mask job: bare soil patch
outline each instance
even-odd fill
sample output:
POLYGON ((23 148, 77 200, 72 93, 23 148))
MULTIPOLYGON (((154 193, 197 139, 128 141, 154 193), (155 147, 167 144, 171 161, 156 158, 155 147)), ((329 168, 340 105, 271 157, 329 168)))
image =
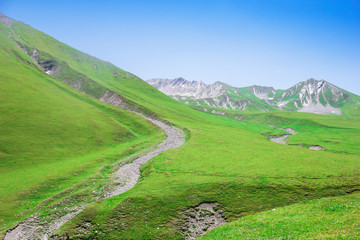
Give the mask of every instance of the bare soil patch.
POLYGON ((219 203, 202 203, 195 207, 190 208, 184 212, 185 222, 182 227, 182 231, 183 235, 186 239, 194 239, 204 234, 215 227, 223 225, 228 222, 223 218, 221 214, 221 210, 217 209, 219 203))

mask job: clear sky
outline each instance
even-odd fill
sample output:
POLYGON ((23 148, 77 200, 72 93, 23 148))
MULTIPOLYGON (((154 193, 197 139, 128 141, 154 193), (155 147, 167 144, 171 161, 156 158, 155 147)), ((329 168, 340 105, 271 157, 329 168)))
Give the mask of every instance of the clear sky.
POLYGON ((41 1, 35 0, 0 0, 0 12, 8 16, 26 23, 48 34, 69 45, 99 58, 109 61, 118 66, 137 75, 145 80, 159 77, 168 78, 183 77, 189 80, 201 80, 207 83, 220 81, 239 87, 257 84, 279 88, 287 88, 310 77, 326 80, 349 91, 360 94, 360 0, 354 0, 225 0, 209 1, 199 0, 167 0, 163 1, 141 0, 104 0, 100 1, 82 0, 41 1))

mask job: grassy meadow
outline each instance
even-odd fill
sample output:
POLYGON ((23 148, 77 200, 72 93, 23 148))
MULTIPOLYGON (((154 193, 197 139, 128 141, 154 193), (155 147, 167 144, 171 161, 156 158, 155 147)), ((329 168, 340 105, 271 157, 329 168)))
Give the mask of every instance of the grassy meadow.
POLYGON ((253 215, 244 218, 226 225, 217 228, 209 232, 199 239, 360 239, 360 195, 357 193, 347 196, 323 198, 318 200, 303 202, 288 206, 271 210, 253 215))
MULTIPOLYGON (((342 154, 332 150, 320 151, 313 151, 300 146, 292 145, 287 146, 273 143, 260 134, 264 132, 278 134, 279 130, 265 124, 229 119, 202 113, 194 113, 193 118, 197 115, 198 121, 190 121, 176 122, 189 129, 191 136, 185 145, 162 154, 142 168, 142 179, 135 188, 122 195, 98 202, 90 206, 62 229, 70 238, 123 239, 184 239, 179 232, 184 211, 203 202, 216 202, 220 204, 219 208, 223 210, 225 218, 230 221, 252 214, 302 201, 346 194, 359 187, 360 156, 351 148, 347 148, 349 141, 337 144, 343 149, 342 154), (85 222, 91 222, 95 227, 87 232, 82 231, 85 222), (97 236, 93 231, 99 231, 97 236)), ((314 114, 294 114, 287 119, 285 112, 281 117, 283 124, 277 122, 277 126, 284 127, 290 125, 293 116, 298 115, 299 122, 290 126, 309 132, 315 129, 338 126, 338 132, 342 129, 342 122, 336 123, 336 118, 328 117, 317 118, 314 114)), ((359 124, 354 124, 351 128, 353 132, 343 131, 345 135, 359 133, 359 124)), ((313 144, 313 139, 303 139, 303 143, 309 145, 313 144)), ((338 136, 331 131, 322 138, 338 136)))
MULTIPOLYGON (((13 37, 31 53, 34 48, 38 49, 40 61, 54 61, 55 68, 54 79, 37 70, 36 64, 0 31, 2 47, 0 54, 2 83, 1 108, 1 138, 10 138, 1 140, 1 200, 2 232, 29 215, 63 199, 72 194, 86 194, 104 185, 112 164, 135 152, 148 148, 164 138, 160 130, 141 118, 123 110, 101 103, 96 100, 108 90, 113 91, 177 126, 186 130, 188 140, 181 147, 164 152, 144 165, 139 183, 131 190, 115 197, 94 202, 76 217, 59 229, 58 236, 65 234, 71 239, 182 239, 187 235, 179 230, 184 220, 183 212, 203 202, 217 202, 227 221, 232 222, 242 217, 257 216, 257 213, 297 203, 325 197, 345 195, 359 189, 360 177, 360 157, 359 146, 360 124, 358 120, 341 117, 292 112, 254 113, 244 114, 241 120, 217 116, 195 110, 168 97, 140 79, 108 63, 80 52, 26 25, 16 22, 13 26, 13 37), (275 127, 291 127, 300 133, 289 137, 289 145, 281 145, 272 142, 261 134, 285 134, 283 130, 275 127), (315 151, 307 149, 311 145, 322 145, 326 151, 315 151), (62 82, 72 85, 80 84, 80 94, 62 82), (51 203, 42 205, 45 199, 51 203)), ((353 223, 345 222, 349 227, 344 231, 352 232, 353 223)), ((302 207, 302 203, 290 207, 302 207)))

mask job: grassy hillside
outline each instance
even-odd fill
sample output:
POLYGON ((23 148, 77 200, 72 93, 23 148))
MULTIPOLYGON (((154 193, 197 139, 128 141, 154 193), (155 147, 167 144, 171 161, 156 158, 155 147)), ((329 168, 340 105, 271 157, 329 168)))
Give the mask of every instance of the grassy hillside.
POLYGON ((285 207, 275 209, 246 217, 242 219, 221 227, 214 229, 199 239, 360 239, 360 207, 359 203, 360 197, 358 193, 353 195, 338 197, 325 198, 318 200, 304 202, 285 207))
MULTIPOLYGON (((108 90, 113 91, 141 106, 150 114, 154 114, 188 130, 188 139, 185 145, 161 154, 143 166, 141 181, 131 190, 121 195, 98 201, 88 206, 83 212, 60 229, 59 235, 67 234, 70 239, 183 239, 187 232, 181 233, 185 219, 184 214, 186 210, 203 202, 217 202, 228 222, 247 215, 298 202, 329 196, 343 195, 359 187, 360 158, 358 148, 360 126, 359 121, 330 116, 296 113, 282 113, 251 115, 244 117, 241 121, 196 111, 164 95, 135 76, 107 63, 71 48, 40 32, 21 23, 14 23, 12 36, 32 53, 35 47, 38 51, 39 63, 44 67, 51 65, 51 74, 59 80, 53 84, 64 86, 59 82, 64 82, 94 97, 98 98, 108 90), (273 126, 294 128, 301 133, 290 137, 290 146, 282 145, 270 142, 262 133, 277 134, 284 132, 273 126), (313 151, 296 145, 313 145, 316 139, 323 145, 327 143, 325 151, 313 151)), ((92 101, 97 107, 92 106, 99 111, 107 108, 102 104, 92 101)), ((91 98, 72 92, 77 96, 81 96, 89 104, 91 98)), ((148 135, 154 136, 154 128, 148 135)), ((136 135, 132 129, 129 134, 136 135)), ((53 80, 42 74, 47 80, 53 80)))
MULTIPOLYGON (((353 154, 340 154, 327 151, 316 152, 302 148, 290 146, 285 146, 270 142, 261 135, 256 133, 268 130, 262 125, 257 125, 250 122, 240 122, 229 119, 222 119, 206 115, 196 123, 188 122, 186 126, 191 130, 191 137, 187 144, 175 150, 163 154, 143 168, 143 180, 131 191, 123 195, 99 202, 89 207, 76 219, 66 226, 66 231, 70 238, 83 237, 95 237, 94 231, 102 232, 102 237, 110 239, 132 239, 136 238, 145 239, 168 238, 183 239, 179 232, 183 216, 183 212, 190 207, 195 206, 203 202, 216 202, 220 204, 219 208, 224 210, 224 216, 230 221, 249 214, 291 204, 303 200, 343 194, 359 186, 359 155, 353 154), (86 232, 81 231, 85 222, 91 222, 95 227, 86 232), (208 122, 212 118, 213 122, 208 122)), ((359 125, 353 129, 359 131, 359 125)), ((316 122, 310 121, 315 126, 316 122)))
POLYGON ((328 116, 304 113, 275 112, 277 113, 253 114, 242 115, 242 120, 270 126, 291 127, 301 134, 290 135, 289 140, 289 145, 305 147, 307 148, 311 145, 318 145, 325 147, 326 151, 343 154, 351 154, 360 155, 360 138, 358 137, 360 133, 359 129, 360 125, 359 120, 351 119, 335 116, 328 116))
POLYGON ((0 157, 1 163, 0 200, 1 232, 33 212, 35 206, 48 197, 84 180, 96 172, 105 165, 119 159, 122 154, 129 153, 131 146, 139 145, 131 151, 138 151, 149 146, 163 138, 159 129, 135 115, 99 102, 53 79, 35 67, 32 59, 28 56, 9 38, 0 31, 0 92, 0 157))
MULTIPOLYGON (((65 227, 64 231, 72 238, 87 238, 96 237, 95 231, 99 232, 98 238, 119 239, 170 239, 182 239, 180 232, 184 211, 203 202, 216 202, 220 204, 219 208, 224 211, 224 215, 228 221, 261 211, 291 204, 299 201, 337 195, 342 195, 359 188, 359 155, 346 148, 346 144, 340 144, 346 154, 341 154, 328 151, 314 151, 296 146, 285 146, 270 142, 259 133, 277 131, 265 125, 245 121, 241 122, 209 115, 204 115, 195 122, 183 122, 191 133, 191 138, 184 146, 161 155, 144 167, 142 181, 130 192, 92 205, 65 227), (93 227, 84 232, 84 225, 90 221, 93 227)), ((299 116, 299 125, 308 130, 325 127, 335 127, 337 118, 324 117, 317 120, 317 115, 292 113, 299 116)), ((282 117, 282 126, 292 122, 291 118, 282 117)), ((360 125, 358 123, 350 128, 358 134, 360 125)), ((342 124, 341 120, 337 128, 340 134, 342 124)), ((326 137, 336 137, 333 132, 326 137)))

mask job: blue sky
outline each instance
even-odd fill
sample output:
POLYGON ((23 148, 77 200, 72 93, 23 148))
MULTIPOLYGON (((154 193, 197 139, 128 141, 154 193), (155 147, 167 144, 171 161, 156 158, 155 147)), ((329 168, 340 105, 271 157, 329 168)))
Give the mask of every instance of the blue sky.
POLYGON ((85 1, 81 0, 71 1, 66 0, 54 1, 0 0, 0 11, 8 16, 26 23, 46 33, 71 46, 116 65, 137 75, 145 80, 158 77, 173 78, 181 76, 189 80, 201 80, 207 83, 222 81, 234 86, 264 85, 279 88, 287 88, 308 78, 324 79, 347 90, 360 94, 360 1, 334 0, 275 0, 261 1, 257 0, 241 1, 220 0, 216 1, 190 0, 152 1, 153 0, 85 1))

